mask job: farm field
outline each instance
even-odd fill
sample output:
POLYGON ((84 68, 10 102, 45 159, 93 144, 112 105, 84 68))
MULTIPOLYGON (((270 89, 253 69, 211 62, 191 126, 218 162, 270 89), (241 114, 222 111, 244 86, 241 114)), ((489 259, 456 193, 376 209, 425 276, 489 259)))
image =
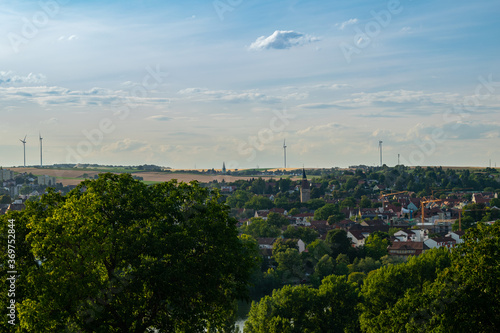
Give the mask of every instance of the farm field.
MULTIPOLYGON (((220 183, 223 179, 227 182, 230 182, 238 180, 248 180, 256 177, 242 177, 227 175, 212 175, 181 173, 146 172, 148 171, 136 172, 131 172, 129 171, 132 175, 142 177, 145 182, 149 184, 168 181, 176 179, 180 182, 189 182, 194 180, 205 183, 216 180, 220 183)), ((104 173, 105 171, 87 168, 88 169, 56 169, 46 168, 42 169, 38 168, 10 168, 12 171, 20 173, 31 173, 36 176, 41 175, 46 175, 54 177, 65 186, 70 185, 77 185, 84 180, 83 175, 87 174, 91 178, 100 173, 104 173)), ((113 172, 117 174, 121 172, 113 172)))

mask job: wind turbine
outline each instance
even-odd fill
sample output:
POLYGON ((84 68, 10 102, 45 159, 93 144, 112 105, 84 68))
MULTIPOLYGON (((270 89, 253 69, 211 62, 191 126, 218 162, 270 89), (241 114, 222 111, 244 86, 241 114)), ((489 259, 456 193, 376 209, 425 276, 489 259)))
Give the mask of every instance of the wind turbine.
POLYGON ((40 167, 43 167, 42 150, 42 143, 43 137, 42 139, 41 135, 39 131, 40 148, 40 167))
POLYGON ((379 141, 379 145, 380 159, 380 164, 381 168, 383 166, 382 153, 382 147, 383 141, 379 141))
POLYGON ((20 139, 20 140, 23 144, 24 150, 24 167, 26 167, 26 154, 25 150, 26 140, 27 135, 25 135, 24 139, 20 139))

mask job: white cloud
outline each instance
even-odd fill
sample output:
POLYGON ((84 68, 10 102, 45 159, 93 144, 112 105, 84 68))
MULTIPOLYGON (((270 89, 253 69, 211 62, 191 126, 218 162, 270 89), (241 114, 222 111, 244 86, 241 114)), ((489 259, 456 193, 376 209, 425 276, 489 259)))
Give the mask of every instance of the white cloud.
POLYGON ((118 153, 123 152, 145 152, 151 150, 151 146, 147 142, 134 140, 130 139, 124 139, 102 147, 101 151, 104 152, 118 153))
POLYGON ((415 91, 403 90, 383 91, 372 93, 361 92, 352 94, 352 99, 337 101, 336 103, 340 105, 352 106, 353 107, 378 105, 379 106, 397 106, 401 104, 428 105, 452 105, 460 101, 460 95, 453 93, 443 93, 439 92, 435 93, 429 93, 421 91, 415 91))
POLYGON ((311 88, 318 89, 325 89, 338 90, 348 88, 352 88, 352 86, 348 84, 319 84, 314 86, 311 88))
POLYGON ((41 74, 36 74, 30 73, 26 76, 21 76, 14 73, 10 71, 4 72, 6 71, 0 71, 0 85, 8 85, 31 84, 38 84, 45 83, 46 79, 45 75, 41 74))
POLYGON ((313 109, 321 109, 340 108, 347 108, 334 103, 305 103, 307 104, 303 104, 296 106, 300 108, 313 109))
POLYGON ((322 132, 325 131, 329 132, 333 129, 337 129, 338 130, 344 128, 345 128, 345 126, 338 123, 327 123, 329 124, 315 126, 311 126, 302 130, 297 131, 297 134, 302 135, 309 133, 318 134, 318 132, 322 132))
POLYGON ((250 45, 249 49, 253 50, 276 49, 288 49, 294 46, 298 46, 308 44, 319 40, 319 38, 303 34, 298 32, 292 31, 282 31, 276 30, 273 34, 267 37, 263 36, 260 37, 254 42, 250 45))
POLYGON ((146 120, 163 121, 168 121, 172 119, 172 118, 162 115, 154 115, 156 116, 151 116, 145 119, 148 119, 146 120))
POLYGON ((52 105, 85 106, 95 106, 112 105, 121 103, 125 104, 127 103, 135 105, 151 105, 164 107, 170 102, 169 99, 152 97, 139 97, 135 96, 131 98, 129 93, 118 90, 118 91, 100 88, 93 88, 89 90, 71 90, 66 88, 54 86, 53 87, 41 86, 5 87, 0 87, 0 102, 12 102, 33 103, 43 106, 52 105))
POLYGON ((411 137, 422 138, 425 140, 430 140, 434 137, 439 136, 440 139, 459 140, 472 140, 497 139, 500 135, 500 124, 493 122, 486 123, 457 121, 444 124, 440 126, 425 126, 419 123, 411 132, 411 137))
POLYGON ((79 39, 79 37, 78 36, 73 34, 68 37, 67 37, 63 35, 58 38, 58 41, 73 41, 79 39))
POLYGON ((269 96, 255 90, 252 90, 240 92, 228 90, 209 90, 205 88, 187 88, 179 91, 178 93, 185 96, 191 100, 198 101, 221 101, 235 103, 252 102, 275 103, 281 102, 282 98, 269 96))
POLYGON ((203 93, 208 91, 208 89, 204 88, 188 88, 181 90, 177 93, 185 95, 192 94, 203 93))
POLYGON ((350 19, 341 23, 338 23, 334 26, 336 26, 340 29, 338 30, 344 30, 347 26, 356 24, 357 22, 358 24, 358 19, 356 18, 352 18, 354 19, 350 19))

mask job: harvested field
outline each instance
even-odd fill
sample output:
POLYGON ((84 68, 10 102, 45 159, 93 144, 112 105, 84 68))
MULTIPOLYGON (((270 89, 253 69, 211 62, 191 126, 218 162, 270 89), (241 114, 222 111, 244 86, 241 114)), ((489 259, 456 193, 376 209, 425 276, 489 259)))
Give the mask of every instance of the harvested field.
POLYGON ((77 185, 84 180, 83 175, 86 174, 90 177, 95 177, 93 176, 102 172, 87 170, 77 169, 73 170, 65 169, 54 169, 46 168, 48 169, 32 168, 10 168, 12 171, 20 173, 31 173, 36 176, 42 175, 46 175, 57 178, 57 182, 61 182, 64 186, 71 185, 77 185))
MULTIPOLYGON (((256 177, 238 177, 227 175, 211 175, 180 173, 145 172, 131 173, 136 176, 142 177, 144 181, 153 182, 163 182, 176 179, 180 182, 189 182, 195 180, 199 181, 201 183, 206 183, 216 180, 220 183, 223 179, 227 182, 230 182, 238 180, 248 180, 256 177)), ((84 180, 83 175, 86 174, 90 177, 95 177, 93 176, 104 172, 99 171, 95 171, 83 169, 76 169, 72 170, 66 169, 58 169, 20 168, 9 168, 14 171, 21 173, 31 173, 36 176, 41 175, 46 175, 56 177, 58 182, 61 182, 64 186, 71 185, 77 185, 84 180)))

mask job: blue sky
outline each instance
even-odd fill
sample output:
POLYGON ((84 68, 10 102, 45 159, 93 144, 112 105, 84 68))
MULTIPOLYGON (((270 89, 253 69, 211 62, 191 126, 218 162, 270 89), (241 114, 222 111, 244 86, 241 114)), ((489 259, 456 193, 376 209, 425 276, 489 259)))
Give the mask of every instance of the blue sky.
POLYGON ((266 1, 232 0, 171 2, 167 1, 93 1, 43 0, 39 1, 2 1, 0 14, 0 166, 22 165, 23 160, 21 139, 27 134, 27 165, 39 164, 39 133, 44 137, 44 164, 72 162, 133 165, 146 163, 181 168, 220 168, 223 160, 231 168, 266 167, 283 167, 283 139, 287 141, 288 167, 323 167, 378 164, 378 141, 383 141, 384 163, 395 166, 399 153, 401 162, 408 165, 486 165, 500 162, 498 148, 500 121, 499 1, 266 1))

